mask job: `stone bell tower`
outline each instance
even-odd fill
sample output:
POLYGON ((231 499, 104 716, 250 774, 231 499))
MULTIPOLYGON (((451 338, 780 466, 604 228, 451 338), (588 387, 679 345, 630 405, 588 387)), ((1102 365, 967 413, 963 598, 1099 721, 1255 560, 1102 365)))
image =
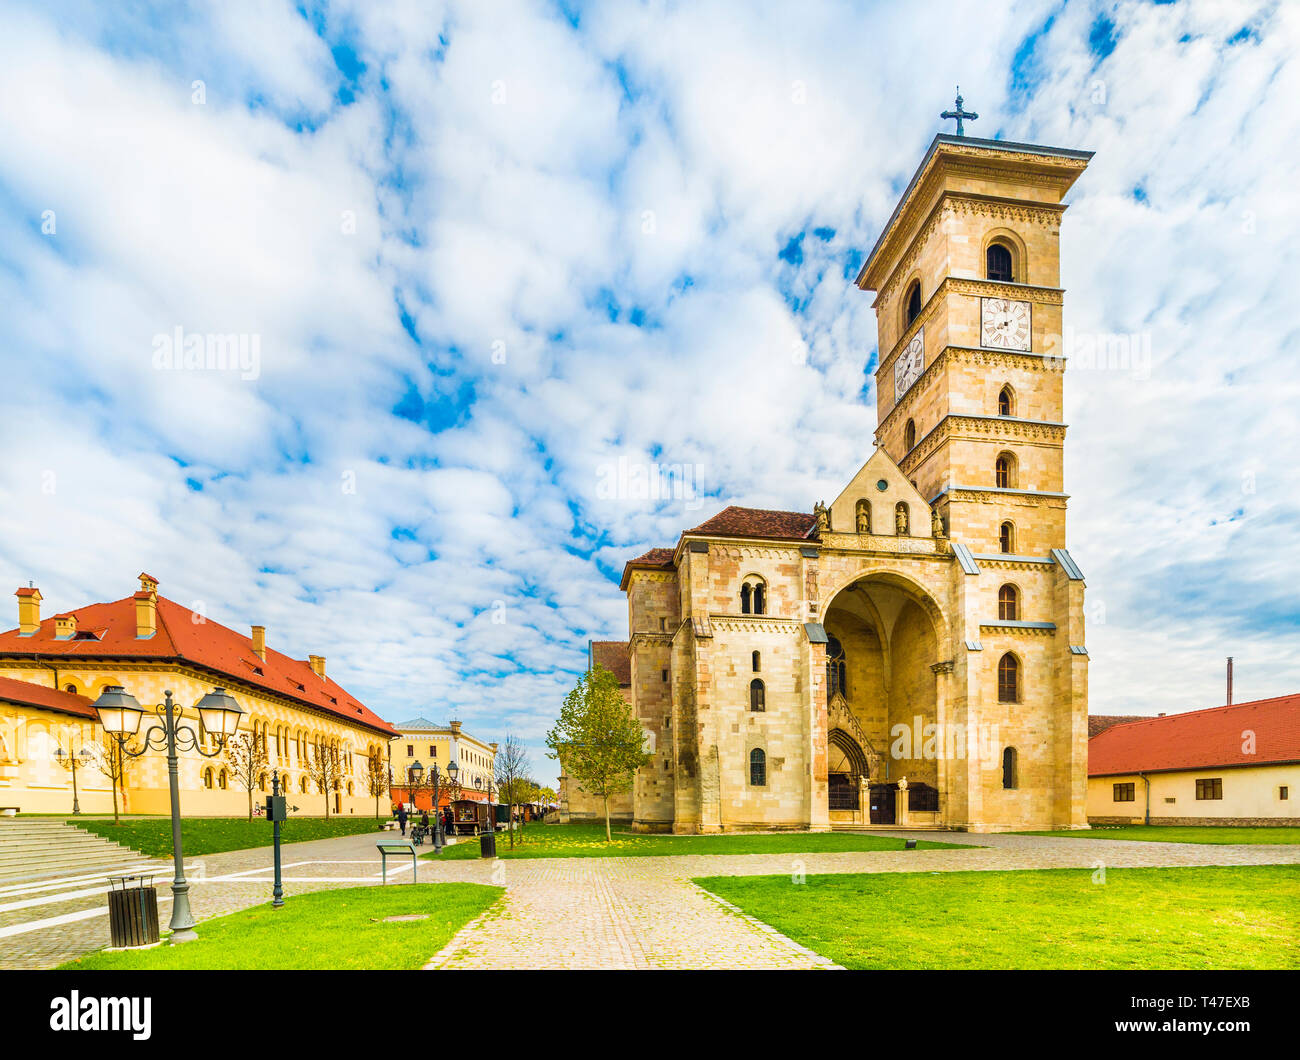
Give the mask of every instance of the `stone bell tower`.
POLYGON ((859 289, 877 291, 879 362, 877 372, 878 442, 942 515, 949 536, 980 552, 1042 554, 1065 545, 1062 313, 1058 238, 1065 196, 1092 156, 1087 152, 939 134, 934 141, 857 278, 859 289))

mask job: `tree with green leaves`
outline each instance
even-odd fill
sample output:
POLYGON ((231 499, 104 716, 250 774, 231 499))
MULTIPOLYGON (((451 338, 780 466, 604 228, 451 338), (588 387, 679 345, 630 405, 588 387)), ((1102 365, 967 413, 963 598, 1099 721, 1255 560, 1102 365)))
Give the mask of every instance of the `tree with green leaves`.
POLYGON ((637 769, 651 761, 652 756, 645 751, 645 733, 619 688, 617 680, 611 672, 598 665, 579 678, 574 688, 566 697, 557 723, 547 736, 548 757, 561 760, 563 770, 583 791, 601 798, 604 806, 607 841, 612 841, 609 814, 609 797, 631 789, 637 769))

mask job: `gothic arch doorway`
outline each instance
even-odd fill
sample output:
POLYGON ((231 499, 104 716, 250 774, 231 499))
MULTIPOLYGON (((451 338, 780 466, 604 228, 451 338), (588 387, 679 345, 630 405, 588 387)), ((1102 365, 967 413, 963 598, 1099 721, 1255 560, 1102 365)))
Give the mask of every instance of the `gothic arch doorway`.
POLYGON ((870 775, 869 760, 864 750, 854 738, 841 728, 832 728, 828 734, 828 788, 829 810, 859 810, 860 779, 870 775))

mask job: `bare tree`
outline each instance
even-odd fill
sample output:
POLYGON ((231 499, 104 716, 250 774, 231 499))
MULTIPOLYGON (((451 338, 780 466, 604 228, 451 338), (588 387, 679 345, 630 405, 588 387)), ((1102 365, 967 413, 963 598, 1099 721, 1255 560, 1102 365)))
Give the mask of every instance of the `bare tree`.
POLYGON ((379 805, 379 800, 389 789, 387 764, 384 756, 378 747, 373 747, 367 755, 365 764, 366 778, 369 794, 375 798, 375 814, 377 820, 380 816, 379 805))
POLYGON ((88 744, 87 748, 91 753, 91 759, 98 771, 109 779, 112 792, 114 823, 120 824, 118 793, 121 792, 123 805, 125 804, 125 779, 134 755, 139 754, 141 749, 134 737, 121 744, 115 736, 105 735, 102 742, 88 744))
POLYGON ((513 734, 507 734, 504 744, 499 748, 495 757, 495 771, 497 784, 502 797, 508 804, 509 838, 512 849, 515 841, 514 816, 514 807, 523 800, 529 782, 526 775, 531 768, 527 752, 521 740, 513 734))
POLYGON ((248 822, 252 822, 254 806, 254 791, 262 787, 265 773, 269 762, 264 736, 255 736, 244 732, 226 743, 224 755, 236 780, 248 794, 248 822))
POLYGON ((338 788, 343 774, 341 753, 337 747, 327 743, 313 743, 310 748, 307 765, 307 774, 325 799, 325 816, 327 820, 330 815, 330 795, 338 788))

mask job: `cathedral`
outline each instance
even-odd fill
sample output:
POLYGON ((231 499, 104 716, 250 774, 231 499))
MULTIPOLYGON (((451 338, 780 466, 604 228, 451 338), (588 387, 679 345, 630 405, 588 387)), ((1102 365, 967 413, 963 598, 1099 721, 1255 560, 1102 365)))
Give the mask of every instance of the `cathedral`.
POLYGON ((1059 233, 1065 196, 1092 156, 1088 152, 967 137, 936 135, 856 279, 858 290, 875 293, 879 350, 875 450, 838 496, 803 513, 731 507, 626 564, 620 585, 628 600, 629 641, 593 644, 591 657, 614 671, 645 730, 654 759, 639 771, 625 811, 638 831, 696 833, 751 829, 825 829, 866 825, 987 831, 1086 827, 1087 691, 1083 574, 1065 548, 1067 499, 1063 479, 1063 291, 1060 286, 1059 233))

